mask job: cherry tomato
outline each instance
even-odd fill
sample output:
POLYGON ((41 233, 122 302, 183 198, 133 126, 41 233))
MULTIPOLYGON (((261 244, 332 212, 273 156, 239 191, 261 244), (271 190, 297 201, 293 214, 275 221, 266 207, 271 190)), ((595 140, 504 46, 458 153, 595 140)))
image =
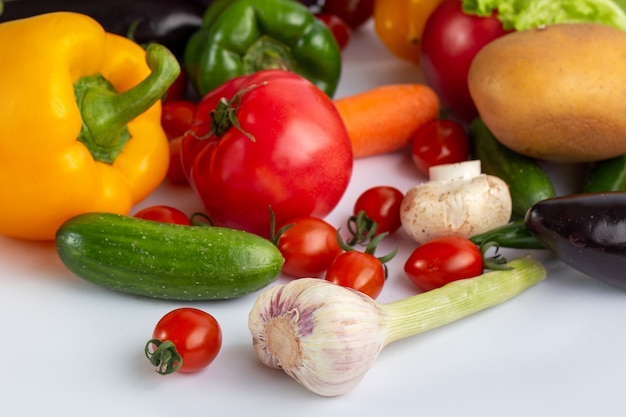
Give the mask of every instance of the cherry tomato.
POLYGON ((277 246, 284 258, 282 273, 296 278, 309 277, 319 277, 325 272, 336 257, 343 251, 339 245, 337 235, 337 229, 322 219, 314 217, 301 217, 288 222, 291 226, 278 237, 277 246))
POLYGON ((168 180, 175 184, 188 184, 186 176, 182 166, 181 157, 181 148, 183 136, 178 137, 174 138, 169 141, 170 157, 170 162, 168 167, 167 176, 168 180))
POLYGON ((187 100, 170 100, 172 101, 167 101, 162 104, 161 124, 166 134, 169 139, 175 138, 181 136, 191 127, 196 109, 196 105, 194 102, 187 100))
POLYGON ((361 211, 365 211, 366 215, 377 223, 376 235, 386 232, 392 233, 399 229, 401 225, 400 214, 400 208, 402 200, 404 196, 400 190, 390 186, 375 186, 364 191, 356 200, 353 211, 355 215, 361 211))
POLYGON ((173 207, 162 205, 153 206, 147 207, 134 214, 134 217, 158 222, 185 225, 190 225, 192 224, 188 216, 180 210, 173 207))
POLYGON ((384 265, 378 258, 371 254, 357 251, 347 251, 339 255, 330 266, 326 273, 325 279, 338 285, 354 289, 363 293, 375 299, 382 291, 386 277, 386 273, 384 265))
POLYGON ((184 170, 191 185, 204 204, 205 213, 213 220, 215 225, 243 230, 266 237, 271 233, 270 206, 278 224, 284 224, 291 219, 303 216, 324 217, 333 210, 345 193, 352 174, 353 156, 350 139, 346 128, 331 99, 312 83, 298 74, 282 70, 263 70, 247 76, 241 76, 226 82, 207 94, 199 103, 192 129, 184 137, 181 152, 184 170), (210 135, 213 124, 210 114, 218 118, 224 117, 216 135, 210 135), (219 108, 220 113, 210 113, 219 108), (237 126, 231 122, 236 119, 237 126))
POLYGON ((350 27, 354 29, 357 28, 369 20, 373 14, 375 0, 325 0, 325 1, 322 7, 322 13, 334 15, 340 18, 350 27))
POLYGON ((458 236, 443 236, 424 243, 417 247, 405 262, 404 270, 409 279, 419 288, 425 292, 442 286, 456 280, 474 277, 480 275, 483 270, 483 260, 479 247, 468 239, 458 236))
POLYGON ((489 42, 508 33, 503 28, 501 23, 494 14, 490 17, 482 17, 463 13, 461 0, 445 0, 432 12, 425 25, 421 41, 420 62, 425 82, 438 93, 442 103, 442 107, 451 110, 451 116, 463 122, 468 123, 476 117, 478 113, 469 92, 467 77, 471 62, 478 51, 489 42))
POLYGON ((188 78, 185 70, 181 68, 181 71, 179 75, 168 89, 167 93, 163 99, 163 104, 169 101, 180 100, 184 98, 187 88, 188 78))
MULTIPOLYGON (((222 343, 222 332, 219 324, 213 316, 201 310, 194 308, 179 308, 171 311, 162 317, 156 325, 152 335, 153 339, 149 341, 146 350, 146 354, 159 343, 159 348, 167 341, 171 342, 182 359, 182 363, 159 363, 159 370, 164 366, 165 373, 170 373, 176 365, 180 365, 178 371, 184 373, 195 372, 211 364, 220 351, 222 343)), ((157 354, 158 348, 150 353, 157 354)))
POLYGON ((326 25, 331 31, 340 48, 343 49, 348 43, 350 39, 351 35, 351 30, 349 26, 339 17, 335 15, 323 13, 315 16, 326 24, 326 25))
POLYGON ((461 162, 467 160, 469 153, 469 139, 463 127, 457 122, 450 120, 434 120, 425 124, 418 130, 412 143, 412 148, 411 153, 413 162, 420 172, 428 176, 430 167, 436 165, 461 162))

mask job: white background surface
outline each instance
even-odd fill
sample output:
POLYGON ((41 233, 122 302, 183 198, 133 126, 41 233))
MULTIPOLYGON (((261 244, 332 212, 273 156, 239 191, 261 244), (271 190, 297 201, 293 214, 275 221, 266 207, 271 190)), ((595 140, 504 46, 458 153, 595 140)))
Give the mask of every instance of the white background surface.
MULTIPOLYGON (((360 385, 348 394, 332 398, 318 397, 279 371, 261 366, 252 349, 246 318, 256 295, 228 301, 185 303, 152 300, 112 292, 76 278, 58 260, 53 245, 0 238, 0 344, 0 405, 4 416, 64 415, 69 416, 257 416, 400 416, 597 417, 625 415, 624 388, 626 381, 626 293, 569 269, 543 251, 534 252, 549 269, 548 279, 511 301, 439 329, 395 343, 385 348, 360 385), (197 374, 161 376, 155 373, 142 352, 158 319, 173 308, 190 305, 206 310, 217 318, 223 329, 223 347, 213 365, 197 374)), ((344 52, 345 63, 339 96, 387 83, 421 81, 417 68, 393 58, 369 30, 361 30, 344 52)), ((344 225, 357 194, 374 185, 392 185, 404 191, 421 180, 405 153, 357 160, 352 181, 345 196, 328 220, 336 226, 344 225)), ((378 252, 399 245, 401 251, 389 265, 390 279, 378 302, 387 302, 416 293, 410 282, 403 276, 402 265, 414 245, 399 232, 378 252)), ((171 204, 191 213, 202 209, 190 189, 164 185, 138 208, 154 204, 171 204)))

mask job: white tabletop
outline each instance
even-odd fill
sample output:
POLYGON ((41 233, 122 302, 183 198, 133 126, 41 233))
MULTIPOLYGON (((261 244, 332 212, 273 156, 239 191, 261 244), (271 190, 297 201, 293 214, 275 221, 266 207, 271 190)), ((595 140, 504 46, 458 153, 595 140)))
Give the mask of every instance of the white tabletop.
MULTIPOLYGON (((376 416, 387 415, 437 417, 486 417, 623 416, 626 408, 623 398, 626 379, 626 324, 626 293, 568 268, 544 251, 533 252, 550 270, 546 280, 511 301, 431 332, 393 343, 385 348, 362 382, 350 393, 328 399, 309 392, 280 371, 261 366, 253 351, 246 320, 256 294, 229 301, 188 303, 154 300, 116 293, 76 278, 61 264, 52 245, 0 238, 1 347, 0 394, 4 416, 64 415, 69 416, 253 416, 259 414, 275 416, 376 416), (205 310, 217 318, 223 329, 223 348, 214 363, 197 374, 161 376, 155 373, 142 352, 158 319, 173 308, 191 305, 205 310)), ((344 54, 345 63, 338 97, 386 83, 420 82, 419 69, 390 56, 368 26, 355 34, 344 54)), ((344 225, 357 195, 373 185, 392 185, 404 191, 422 179, 414 169, 406 153, 399 153, 357 160, 349 190, 328 220, 336 226, 344 225)), ((385 242, 386 247, 399 246, 399 254, 389 263, 390 277, 378 301, 389 302, 417 292, 403 274, 402 265, 414 245, 401 231, 385 242)), ((190 188, 164 185, 136 209, 154 204, 171 204, 189 212, 202 209, 190 188)))

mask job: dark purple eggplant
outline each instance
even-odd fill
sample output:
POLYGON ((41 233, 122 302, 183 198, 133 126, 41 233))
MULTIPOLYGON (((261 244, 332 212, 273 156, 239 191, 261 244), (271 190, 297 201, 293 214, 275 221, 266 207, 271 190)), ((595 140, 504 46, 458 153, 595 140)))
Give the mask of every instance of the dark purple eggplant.
POLYGON ((82 0, 13 0, 4 2, 3 12, 0 16, 0 23, 8 21, 56 11, 70 11, 85 14, 95 19, 109 32, 127 36, 132 33, 132 38, 140 44, 155 42, 162 44, 172 51, 177 57, 181 58, 189 37, 201 27, 203 15, 207 7, 198 2, 189 0, 110 0, 104 1, 82 0))
POLYGON ((609 192, 581 194, 551 198, 539 202, 530 208, 525 217, 526 227, 543 245, 554 253, 566 264, 592 277, 626 289, 626 192, 609 192))

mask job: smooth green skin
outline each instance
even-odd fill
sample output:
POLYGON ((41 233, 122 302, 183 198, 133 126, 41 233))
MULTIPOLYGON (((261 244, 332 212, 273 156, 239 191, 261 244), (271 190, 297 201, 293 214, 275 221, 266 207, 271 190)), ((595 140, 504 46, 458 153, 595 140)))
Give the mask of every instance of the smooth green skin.
POLYGON ((474 157, 480 160, 483 172, 500 178, 509 185, 512 201, 512 211, 514 217, 523 218, 530 207, 542 200, 554 197, 556 193, 552 182, 543 169, 531 158, 513 151, 500 143, 479 117, 470 124, 469 134, 472 144, 474 157))
POLYGON ((472 236, 469 240, 480 246, 489 242, 495 242, 501 247, 520 249, 547 249, 542 243, 534 237, 527 227, 524 219, 518 219, 507 224, 484 233, 472 236))
POLYGON ((596 162, 591 168, 583 188, 583 193, 603 192, 626 191, 626 155, 622 155, 607 160, 596 162))
POLYGON ((236 298, 256 291, 268 285, 278 277, 284 261, 282 255, 275 245, 268 240, 246 232, 226 228, 202 226, 186 226, 156 222, 110 213, 87 213, 76 216, 64 223, 56 233, 56 247, 61 260, 76 275, 88 281, 116 291, 160 299, 177 300, 212 300, 236 298))
POLYGON ((150 75, 134 87, 122 93, 117 92, 112 84, 99 74, 80 78, 74 85, 76 101, 81 113, 83 124, 78 140, 86 145, 95 160, 112 164, 122 151, 130 138, 130 134, 127 128, 128 123, 146 111, 155 103, 162 98, 180 73, 180 66, 176 58, 166 47, 159 44, 153 43, 146 48, 146 61, 151 71, 150 75))
POLYGON ((184 68, 202 96, 227 81, 238 76, 248 75, 266 69, 283 69, 297 73, 310 81, 332 98, 337 86, 341 72, 341 51, 332 33, 323 22, 319 21, 303 4, 293 0, 216 0, 205 12, 203 26, 189 38, 184 57, 184 68))

